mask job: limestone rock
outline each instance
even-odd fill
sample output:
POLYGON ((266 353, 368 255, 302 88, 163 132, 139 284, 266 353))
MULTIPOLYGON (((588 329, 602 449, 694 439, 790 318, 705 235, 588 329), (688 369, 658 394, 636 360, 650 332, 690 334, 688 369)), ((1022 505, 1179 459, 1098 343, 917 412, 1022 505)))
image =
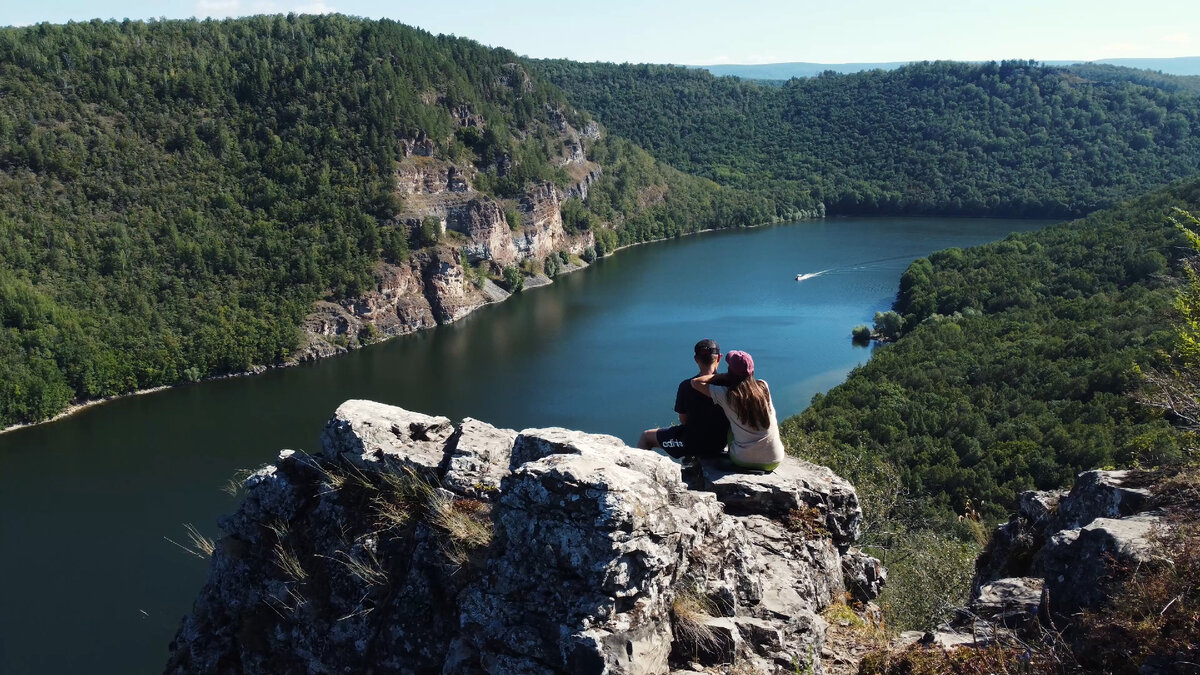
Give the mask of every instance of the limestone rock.
POLYGON ((847 548, 858 536, 861 528, 862 515, 854 487, 827 468, 789 457, 774 471, 768 474, 757 475, 738 472, 733 468, 723 469, 705 464, 705 474, 711 476, 709 487, 731 514, 762 513, 777 516, 785 516, 794 510, 808 507, 819 509, 836 545, 847 548))
POLYGON ((448 418, 430 416, 371 401, 351 399, 340 406, 323 430, 321 440, 325 455, 329 459, 346 458, 357 464, 387 461, 414 469, 427 475, 435 473, 444 460, 446 442, 455 431, 448 418))
POLYGON ((602 169, 599 165, 590 163, 584 171, 570 172, 575 179, 575 183, 568 188, 563 198, 567 199, 575 198, 585 202, 588 197, 590 186, 598 180, 602 175, 602 169))
POLYGON ((1040 554, 1051 611, 1058 615, 1069 616, 1080 609, 1094 607, 1107 596, 1106 584, 1119 566, 1150 562, 1152 555, 1148 537, 1152 530, 1162 519, 1158 514, 1145 513, 1121 519, 1097 518, 1079 530, 1063 530, 1051 536, 1040 554))
POLYGON ((465 207, 451 211, 447 216, 448 228, 466 234, 468 241, 463 249, 469 262, 476 263, 483 261, 490 261, 501 267, 515 264, 518 260, 518 252, 513 240, 513 232, 498 204, 490 198, 472 199, 465 207))
POLYGON ((1038 611, 1042 601, 1043 589, 1043 579, 1024 577, 1001 579, 985 585, 971 602, 970 606, 973 613, 983 618, 992 620, 1010 628, 1020 628, 1035 624, 1038 619, 1038 611))
POLYGON ((451 323, 460 319, 484 304, 484 300, 476 293, 470 292, 458 251, 440 248, 413 257, 423 261, 424 265, 423 277, 426 297, 438 322, 442 324, 451 323))
POLYGON ((374 273, 375 287, 359 296, 334 302, 318 301, 304 321, 306 344, 293 358, 302 361, 345 352, 350 348, 362 346, 369 326, 376 336, 390 337, 410 333, 438 325, 429 302, 424 295, 424 283, 421 279, 420 262, 415 260, 408 264, 398 266, 380 262, 374 273))
POLYGON ((860 516, 852 488, 826 470, 789 460, 776 476, 754 476, 748 485, 727 476, 719 492, 687 490, 677 464, 660 454, 627 447, 616 437, 553 428, 506 431, 469 418, 455 427, 449 420, 368 401, 351 400, 340 406, 322 432, 320 456, 288 451, 246 480, 246 497, 238 511, 220 522, 227 536, 218 543, 208 581, 173 642, 167 672, 590 673, 665 673, 694 663, 725 670, 735 664, 764 673, 791 673, 798 663, 823 673, 818 655, 828 627, 817 613, 842 593, 847 558, 867 575, 879 565, 856 550, 841 556, 839 539, 821 530, 797 531, 779 511, 802 503, 846 533, 860 516))
POLYGON ((846 553, 841 556, 841 565, 845 587, 852 595, 855 600, 861 602, 868 602, 878 597, 886 583, 887 571, 877 559, 864 553, 857 548, 851 547, 846 553))
POLYGON ((486 279, 481 290, 487 302, 492 303, 501 302, 507 299, 512 294, 495 284, 491 279, 486 279))
POLYGON ((566 236, 563 226, 561 214, 562 194, 552 182, 532 185, 520 201, 520 208, 522 215, 523 227, 514 239, 514 243, 522 259, 536 258, 540 260, 564 247, 566 236))
POLYGON ((1034 575, 1033 560, 1045 541, 1045 529, 1044 524, 1040 527, 1018 516, 996 528, 984 550, 975 562, 975 572, 972 583, 972 596, 977 595, 982 586, 997 579, 1022 577, 1034 575))
POLYGON ((302 338, 302 345, 285 360, 286 365, 313 361, 348 352, 346 347, 332 343, 310 331, 310 321, 314 322, 312 328, 321 333, 330 332, 331 317, 315 316, 320 313, 322 303, 317 303, 319 309, 307 318, 304 325, 306 331, 302 338))
POLYGON ((502 479, 508 474, 513 443, 517 435, 514 430, 500 429, 471 418, 465 418, 458 430, 458 437, 450 444, 452 448, 449 454, 447 468, 442 480, 443 486, 452 491, 465 496, 491 501, 499 492, 502 479))
POLYGON ((1125 486, 1130 474, 1125 471, 1089 471, 1079 475, 1072 491, 1028 491, 1019 495, 1017 513, 1006 523, 997 528, 984 551, 976 562, 976 569, 972 585, 972 596, 976 596, 983 585, 998 579, 1037 576, 1042 574, 1040 553, 1050 537, 1062 531, 1076 529, 1100 517, 1109 518, 1127 516, 1138 512, 1147 502, 1150 493, 1145 489, 1125 486))
MULTIPOLYGON (((499 549, 492 555, 485 578, 468 590, 461 623, 484 660, 507 659, 558 672, 665 673, 670 650, 669 591, 681 570, 674 549, 696 544, 695 511, 671 508, 671 490, 651 476, 619 465, 616 460, 632 451, 617 443, 606 445, 599 439, 590 443, 575 443, 571 454, 554 454, 519 465, 505 480, 494 518, 499 549)), ((669 460, 655 456, 657 462, 670 465, 669 460)), ((712 506, 705 514, 716 515, 712 506)))
POLYGON ((681 489, 679 466, 656 453, 629 448, 619 439, 613 436, 587 433, 554 427, 542 429, 528 429, 521 432, 514 441, 510 462, 513 468, 554 455, 579 455, 600 453, 616 465, 649 475, 659 482, 676 490, 681 489))
POLYGON ((1069 492, 1064 490, 1055 490, 1051 491, 1024 491, 1018 497, 1018 515, 1036 526, 1044 526, 1055 514, 1061 501, 1069 492))
POLYGON ((968 627, 954 627, 947 625, 940 626, 935 630, 923 634, 918 643, 927 648, 935 648, 947 651, 952 651, 961 647, 978 648, 986 647, 999 641, 1011 633, 1005 629, 983 621, 979 621, 968 627))
POLYGON ((1058 510, 1050 525, 1051 531, 1074 529, 1088 524, 1097 518, 1119 518, 1134 514, 1141 510, 1150 495, 1148 489, 1125 486, 1130 471, 1089 471, 1079 475, 1070 493, 1059 502, 1058 510))

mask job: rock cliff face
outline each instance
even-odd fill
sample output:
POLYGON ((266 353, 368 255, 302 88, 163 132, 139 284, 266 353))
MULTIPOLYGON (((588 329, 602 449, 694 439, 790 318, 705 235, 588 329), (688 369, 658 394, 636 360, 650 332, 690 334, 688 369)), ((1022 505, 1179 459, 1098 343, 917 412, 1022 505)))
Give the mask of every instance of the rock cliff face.
POLYGON ((402 335, 457 320, 484 304, 504 300, 509 294, 489 281, 478 287, 466 280, 461 253, 450 249, 436 249, 417 253, 403 266, 381 264, 375 271, 375 287, 362 295, 337 302, 319 301, 304 323, 306 341, 293 357, 294 361, 306 361, 338 354, 380 338, 402 335))
MULTIPOLYGON (((577 256, 596 244, 591 231, 570 235, 563 228, 561 205, 568 198, 587 199, 589 186, 602 175, 602 167, 586 158, 587 145, 601 137, 599 127, 591 123, 581 131, 570 126, 562 110, 546 110, 561 139, 561 154, 557 161, 572 181, 565 191, 550 183, 531 183, 519 199, 498 201, 476 190, 473 184, 478 172, 470 163, 461 165, 437 156, 438 143, 422 133, 401 142, 403 157, 395 172, 397 191, 404 201, 404 209, 387 227, 401 228, 409 238, 427 217, 437 219, 442 233, 457 232, 462 237, 416 254, 407 266, 382 265, 376 274, 376 287, 360 296, 337 302, 318 302, 304 323, 305 341, 291 361, 303 361, 341 353, 380 337, 390 337, 454 321, 484 304, 503 300, 509 295, 490 282, 477 289, 466 283, 466 265, 481 266, 489 273, 497 276, 503 268, 533 261, 537 268, 548 256, 564 251, 577 256), (519 215, 520 222, 509 223, 504 211, 519 215)), ((487 121, 464 105, 452 110, 459 127, 484 128, 487 121)), ((512 70, 513 86, 524 86, 528 77, 519 68, 512 70)), ((504 176, 509 158, 501 158, 497 171, 504 176)))
POLYGON ((748 673, 823 672, 818 653, 826 626, 818 612, 847 588, 867 599, 877 594, 883 575, 878 563, 851 548, 862 519, 853 487, 824 468, 790 459, 772 475, 730 474, 711 467, 685 485, 677 464, 658 454, 627 447, 616 438, 559 429, 503 430, 469 418, 459 423, 366 401, 347 401, 326 425, 319 456, 283 450, 277 462, 250 476, 241 508, 220 523, 227 534, 217 545, 207 583, 172 644, 168 672, 589 673, 667 673, 682 667, 718 672, 735 664, 748 673))

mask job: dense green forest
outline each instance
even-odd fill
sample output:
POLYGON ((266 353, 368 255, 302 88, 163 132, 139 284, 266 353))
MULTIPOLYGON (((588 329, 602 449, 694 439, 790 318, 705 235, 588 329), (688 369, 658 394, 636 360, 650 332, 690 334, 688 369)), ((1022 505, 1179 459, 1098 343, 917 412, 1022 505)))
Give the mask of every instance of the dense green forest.
MULTIPOLYGON (((428 137, 440 158, 477 167, 476 187, 497 198, 519 195, 531 181, 568 181, 554 159, 561 149, 559 118, 581 128, 589 117, 568 107, 562 94, 510 52, 382 21, 291 15, 221 21, 101 22, 0 29, 0 425, 46 418, 76 399, 95 398, 278 362, 297 345, 299 324, 317 298, 354 296, 373 283, 372 272, 380 260, 400 262, 429 240, 414 238, 391 218, 402 209, 394 174, 402 139, 428 137), (462 109, 485 121, 482 133, 455 121, 462 109)), ((586 207, 572 204, 572 227, 595 227, 602 248, 701 228, 754 224, 774 215, 769 202, 669 169, 626 141, 609 138, 589 149, 606 167, 586 207)))
POLYGON ((1200 75, 1171 75, 1159 71, 1097 63, 1081 63, 1064 67, 1066 71, 1076 74, 1088 80, 1096 82, 1128 82, 1158 88, 1169 92, 1182 91, 1200 95, 1200 75))
POLYGON ((777 88, 681 67, 541 61, 537 65, 579 107, 590 111, 614 133, 624 135, 675 167, 729 185, 770 195, 784 212, 790 204, 803 209, 821 201, 834 214, 928 214, 1061 217, 1082 215, 1200 170, 1200 99, 1181 85, 1171 90, 1163 84, 1187 78, 1136 77, 1125 69, 1068 70, 1023 61, 977 64, 945 62, 919 63, 894 70, 794 79, 777 88))
POLYGON ((904 274, 895 310, 904 317, 903 336, 894 344, 878 348, 870 361, 800 415, 785 421, 785 434, 794 450, 856 471, 864 455, 884 459, 914 503, 910 514, 925 523, 974 510, 988 520, 1006 515, 1018 490, 1061 488, 1079 471, 1106 465, 1157 464, 1179 460, 1179 439, 1165 419, 1132 397, 1140 385, 1139 369, 1161 364, 1174 339, 1172 307, 1183 258, 1191 253, 1186 240, 1168 219, 1172 207, 1200 209, 1200 180, 1192 179, 1079 220, 967 250, 950 249, 914 262, 904 274))
MULTIPOLYGON (((277 363, 296 348, 300 323, 315 299, 352 297, 370 287, 379 261, 401 262, 437 239, 410 233, 393 217, 403 209, 393 176, 403 139, 429 138, 438 158, 475 167, 475 188, 498 199, 518 197, 532 181, 570 182, 559 162, 561 120, 583 129, 593 112, 615 132, 589 144, 587 157, 605 169, 585 202, 568 201, 562 210, 568 231, 593 230, 600 255, 621 245, 695 231, 834 212, 1042 214, 1080 213, 1197 168, 1200 146, 1197 97, 1120 72, 1081 73, 1026 64, 917 64, 897 71, 821 77, 769 87, 672 67, 528 62, 509 52, 384 21, 290 15, 221 21, 101 22, 0 29, 0 425, 49 417, 69 403, 277 363), (463 110, 484 122, 481 128, 462 126, 463 110)), ((904 312, 915 315, 925 307, 915 300, 904 312)))

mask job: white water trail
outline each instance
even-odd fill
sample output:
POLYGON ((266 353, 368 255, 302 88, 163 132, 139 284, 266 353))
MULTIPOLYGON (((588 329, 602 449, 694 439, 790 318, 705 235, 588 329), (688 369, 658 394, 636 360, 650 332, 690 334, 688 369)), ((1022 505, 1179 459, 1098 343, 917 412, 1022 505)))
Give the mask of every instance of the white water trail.
POLYGON ((796 281, 799 282, 805 281, 819 276, 831 270, 827 269, 816 272, 800 274, 796 275, 796 281))

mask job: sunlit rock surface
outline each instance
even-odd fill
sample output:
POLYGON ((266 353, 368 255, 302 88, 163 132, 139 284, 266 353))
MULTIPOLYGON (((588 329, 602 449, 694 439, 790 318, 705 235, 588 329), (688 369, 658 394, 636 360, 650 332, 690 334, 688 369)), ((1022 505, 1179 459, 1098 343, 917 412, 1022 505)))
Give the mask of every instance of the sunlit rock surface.
POLYGON ((847 577, 861 586, 854 594, 868 599, 878 592, 885 574, 877 561, 850 547, 862 517, 853 487, 826 469, 790 459, 773 475, 746 475, 708 469, 706 489, 688 489, 676 464, 664 456, 628 447, 615 437, 558 429, 503 430, 469 418, 460 423, 368 401, 348 401, 339 408, 322 434, 322 453, 287 452, 248 479, 240 510, 221 521, 227 536, 217 543, 209 578, 171 646, 168 672, 593 673, 668 673, 673 669, 741 664, 754 672, 793 673, 799 667, 823 673, 819 655, 826 625, 818 612, 846 590, 847 577))

